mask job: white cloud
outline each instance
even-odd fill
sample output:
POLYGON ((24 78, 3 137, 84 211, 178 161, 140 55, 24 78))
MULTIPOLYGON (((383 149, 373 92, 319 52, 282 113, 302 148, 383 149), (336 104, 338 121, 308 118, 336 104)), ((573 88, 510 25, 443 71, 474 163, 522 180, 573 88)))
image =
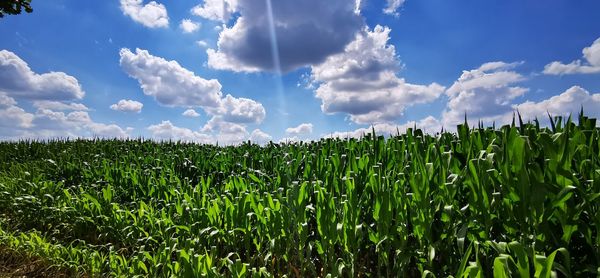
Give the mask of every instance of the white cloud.
POLYGON ((521 63, 490 62, 484 64, 477 69, 463 72, 459 79, 445 92, 449 98, 446 109, 442 112, 442 121, 445 127, 452 127, 464 121, 465 112, 469 120, 475 122, 480 120, 487 123, 498 120, 508 112, 512 113, 512 101, 516 98, 525 94, 529 89, 512 85, 525 79, 522 75, 512 70, 521 63))
POLYGON ((261 103, 259 103, 251 99, 243 98, 235 98, 228 94, 228 95, 221 100, 219 108, 208 108, 207 111, 212 114, 220 116, 224 121, 238 123, 260 123, 264 120, 266 113, 264 108, 261 103))
POLYGON ((14 105, 9 105, 5 107, 0 106, 0 119, 2 119, 0 122, 0 127, 5 127, 12 128, 10 127, 21 128, 30 128, 34 125, 32 123, 34 118, 33 114, 27 112, 21 108, 16 106, 14 105))
POLYGON ((250 134, 246 130, 245 126, 238 124, 221 121, 219 118, 212 118, 202 130, 196 131, 186 128, 174 126, 170 121, 162 121, 160 124, 152 125, 147 128, 150 132, 153 138, 163 140, 179 140, 189 142, 194 142, 207 144, 232 145, 239 144, 247 140, 268 140, 269 135, 257 129, 250 134), (216 130, 217 132, 212 132, 216 130))
POLYGON ((219 106, 221 97, 221 84, 215 79, 207 80, 196 75, 192 72, 182 67, 175 61, 168 61, 160 57, 153 56, 146 50, 136 49, 136 53, 132 53, 129 49, 123 48, 120 52, 120 64, 124 71, 131 77, 137 79, 141 87, 146 95, 152 96, 160 103, 167 106, 191 107, 195 106, 206 107, 215 107, 219 106))
MULTIPOLYGON (((575 117, 579 113, 581 108, 583 107, 585 116, 600 118, 600 93, 595 94, 591 94, 586 90, 578 86, 573 86, 562 93, 545 100, 537 102, 527 101, 521 104, 513 105, 513 109, 518 110, 521 114, 524 120, 531 120, 537 117, 541 121, 545 121, 547 118, 547 113, 553 116, 567 116, 571 114, 575 117)), ((506 115, 506 118, 512 117, 512 113, 511 115, 506 115)))
POLYGON ((325 134, 324 138, 325 137, 340 138, 360 138, 367 134, 371 134, 374 128, 376 134, 385 136, 401 134, 405 133, 408 128, 416 127, 421 129, 428 133, 433 134, 437 132, 441 131, 441 122, 433 116, 429 116, 425 118, 418 121, 419 122, 411 121, 407 122, 403 124, 399 125, 391 123, 381 123, 373 125, 369 127, 364 128, 360 128, 353 131, 343 132, 334 132, 330 134, 325 134))
POLYGON ((296 143, 302 141, 298 137, 294 136, 292 137, 285 137, 281 138, 278 142, 279 144, 283 144, 296 143))
POLYGON ((262 71, 275 71, 280 70, 286 72, 309 65, 323 62, 327 56, 344 51, 345 45, 351 41, 363 25, 364 20, 356 11, 356 5, 355 1, 339 0, 308 0, 302 1, 288 0, 266 1, 219 1, 206 1, 202 10, 202 16, 215 20, 227 21, 233 12, 239 12, 239 17, 231 27, 225 25, 219 36, 217 44, 218 49, 207 49, 209 67, 217 69, 249 72, 262 71), (272 47, 273 42, 276 46, 276 54, 272 47), (270 17, 269 6, 272 12, 272 18, 270 17), (277 58, 279 65, 274 65, 277 58))
POLYGON ((396 15, 397 17, 398 13, 398 9, 404 4, 405 0, 387 0, 387 5, 383 10, 383 11, 385 14, 396 15))
POLYGON ((34 126, 32 130, 38 137, 46 138, 55 137, 69 137, 73 138, 80 137, 87 137, 124 138, 128 137, 128 131, 124 130, 115 124, 107 124, 94 122, 86 111, 76 111, 68 113, 54 111, 46 109, 39 109, 35 114, 35 118, 33 122, 34 126))
POLYGON ((123 99, 118 101, 118 103, 110 105, 110 109, 125 112, 131 112, 140 113, 143 107, 143 104, 137 101, 131 100, 127 100, 123 99))
POLYGON ((188 109, 182 113, 183 116, 190 117, 200 117, 200 114, 195 111, 194 109, 188 109))
POLYGON ((0 90, 4 91, 9 97, 36 100, 66 100, 79 99, 83 98, 85 94, 80 85, 77 79, 63 72, 52 72, 40 74, 35 73, 29 68, 28 64, 15 54, 6 50, 0 50, 0 90))
POLYGON ((185 33, 192 33, 198 30, 201 26, 201 24, 197 22, 195 22, 189 19, 183 19, 180 24, 179 26, 181 30, 185 33))
POLYGON ((115 124, 107 124, 91 122, 92 123, 88 123, 86 127, 89 129, 89 133, 91 133, 91 137, 110 138, 128 138, 130 132, 134 129, 130 128, 124 130, 119 126, 115 124))
POLYGON ((169 121, 162 121, 160 124, 152 125, 147 128, 150 131, 153 138, 165 140, 179 140, 189 142, 208 143, 212 142, 211 136, 185 128, 175 126, 169 121))
POLYGON ((221 122, 219 125, 219 131, 216 137, 216 142, 220 144, 229 145, 233 145, 241 143, 249 138, 249 134, 244 126, 239 124, 226 122, 221 122))
POLYGON ((480 121, 490 125, 492 121, 501 125, 511 123, 514 113, 518 110, 525 121, 537 118, 544 124, 548 123, 547 113, 564 116, 569 114, 576 115, 583 106, 585 114, 594 117, 600 117, 600 94, 592 94, 578 86, 574 86, 560 94, 538 102, 528 101, 519 104, 514 102, 517 98, 526 94, 530 90, 513 85, 526 79, 512 69, 521 63, 512 63, 495 62, 483 64, 479 69, 464 72, 461 76, 446 92, 449 98, 447 106, 442 115, 442 124, 447 128, 452 128, 457 124, 464 122, 464 117, 466 112, 470 126, 480 121))
POLYGON ((154 1, 152 1, 145 5, 143 5, 143 0, 120 0, 120 7, 124 14, 130 17, 135 21, 147 27, 152 28, 168 27, 169 23, 169 18, 165 6, 154 1))
POLYGON ((313 131, 313 124, 311 123, 303 123, 295 127, 291 127, 286 129, 286 134, 294 136, 303 135, 307 135, 312 133, 313 131))
POLYGON ((263 144, 268 142, 273 139, 272 138, 270 135, 264 132, 259 129, 256 129, 251 132, 249 140, 255 143, 259 144, 263 144))
POLYGON ((203 40, 200 40, 196 42, 198 46, 202 47, 203 48, 204 48, 208 47, 208 43, 207 42, 203 40))
POLYGON ((207 64, 212 68, 222 70, 230 70, 236 72, 257 72, 261 71, 261 68, 254 66, 248 65, 236 59, 234 56, 225 54, 225 53, 211 49, 207 49, 206 52, 208 56, 208 60, 207 64))
POLYGON ((579 59, 572 62, 568 64, 564 64, 558 61, 551 62, 545 66, 543 73, 551 75, 576 74, 585 74, 600 73, 600 37, 594 41, 592 45, 584 48, 582 52, 585 62, 579 59))
MULTIPOLYGON (((130 76, 138 80, 142 89, 146 95, 151 95, 160 103, 167 106, 192 107, 200 107, 213 118, 205 125, 204 130, 215 132, 232 126, 228 124, 240 125, 245 130, 234 135, 228 134, 231 138, 240 138, 247 135, 244 124, 260 123, 264 120, 266 113, 262 104, 251 99, 234 97, 228 94, 224 98, 221 89, 221 85, 217 79, 207 80, 197 76, 192 72, 182 67, 176 61, 168 61, 162 58, 150 55, 146 50, 137 49, 135 54, 127 49, 121 49, 121 66, 130 76)), ((234 140, 219 140, 229 142, 234 140)))
POLYGON ((457 81, 446 91, 448 95, 453 96, 463 91, 468 91, 476 89, 495 89, 504 87, 508 84, 519 82, 524 80, 524 77, 520 74, 510 70, 521 64, 519 63, 489 62, 482 65, 477 69, 468 71, 464 71, 457 81))
POLYGON ((232 14, 238 11, 238 0, 204 0, 203 5, 198 5, 191 9, 192 14, 211 20, 216 21, 220 21, 226 23, 231 18, 232 14))
MULTIPOLYGON (((121 49, 121 65, 125 72, 138 81, 145 94, 153 96, 158 102, 164 105, 174 107, 199 107, 212 117, 204 126, 199 134, 210 133, 206 136, 214 136, 215 141, 227 144, 235 144, 247 139, 249 134, 246 130, 246 124, 257 124, 262 122, 266 116, 266 112, 262 104, 251 99, 234 97, 228 94, 223 97, 219 81, 215 79, 207 80, 197 76, 192 72, 182 67, 176 61, 168 61, 162 58, 150 55, 146 50, 137 49, 135 54, 127 49, 121 49)), ((163 123, 160 130, 157 126, 153 129, 158 135, 162 129, 178 138, 187 138, 184 140, 192 140, 197 134, 190 133, 163 123)), ((193 116, 194 113, 186 111, 183 116, 193 116)))
POLYGON ((95 122, 91 119, 88 113, 84 111, 75 111, 68 113, 42 108, 39 108, 34 114, 26 112, 21 108, 16 106, 12 106, 7 109, 0 109, 0 118, 9 120, 0 125, 0 138, 9 139, 17 139, 30 138, 34 139, 65 138, 89 138, 93 137, 120 138, 125 138, 129 136, 130 128, 125 130, 115 124, 107 124, 95 122))
POLYGON ((404 79, 397 76, 395 72, 401 68, 396 55, 394 46, 388 44, 390 29, 377 25, 372 32, 366 28, 361 32, 357 34, 355 40, 348 44, 343 53, 330 56, 320 65, 312 66, 311 76, 313 83, 319 85, 316 91, 316 97, 322 100, 321 110, 326 113, 345 113, 350 115, 350 119, 355 122, 369 124, 395 121, 402 115, 405 108, 420 103, 428 103, 438 98, 444 92, 444 87, 436 83, 425 86, 407 83, 404 79))
POLYGON ((33 101, 33 105, 35 108, 42 109, 46 109, 58 111, 74 110, 75 111, 88 111, 89 109, 88 107, 83 104, 79 103, 67 103, 56 101, 52 101, 42 100, 40 101, 33 101))
POLYGON ((22 139, 26 138, 39 139, 45 139, 57 137, 68 137, 72 138, 97 136, 102 137, 127 137, 130 129, 124 130, 117 125, 94 122, 86 111, 90 109, 81 103, 67 102, 70 100, 83 98, 84 93, 77 80, 73 77, 61 72, 52 72, 41 74, 34 73, 25 62, 12 52, 4 50, 0 52, 0 120, 0 139, 22 139), (33 107, 37 109, 36 113, 31 113, 18 106, 16 99, 23 99, 31 101, 33 107), (67 113, 61 111, 72 111, 67 113))
POLYGON ((1 92, 0 93, 0 108, 3 108, 13 106, 17 104, 17 102, 12 98, 6 95, 5 93, 1 92))

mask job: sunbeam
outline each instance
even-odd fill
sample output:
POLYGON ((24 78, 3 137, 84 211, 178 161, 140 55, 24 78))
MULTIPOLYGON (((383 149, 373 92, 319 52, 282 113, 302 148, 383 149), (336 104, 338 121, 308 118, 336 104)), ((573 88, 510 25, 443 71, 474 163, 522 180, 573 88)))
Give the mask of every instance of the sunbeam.
MULTIPOLYGON (((273 13, 271 0, 265 0, 266 2, 268 22, 269 22, 269 31, 271 42, 271 50, 272 58, 275 74, 275 83, 279 108, 278 110, 285 112, 286 110, 286 101, 284 87, 283 85, 281 68, 280 57, 278 45, 277 36, 275 28, 275 22, 273 13)), ((279 119, 279 123, 282 128, 286 128, 288 124, 287 116, 283 115, 279 119)))

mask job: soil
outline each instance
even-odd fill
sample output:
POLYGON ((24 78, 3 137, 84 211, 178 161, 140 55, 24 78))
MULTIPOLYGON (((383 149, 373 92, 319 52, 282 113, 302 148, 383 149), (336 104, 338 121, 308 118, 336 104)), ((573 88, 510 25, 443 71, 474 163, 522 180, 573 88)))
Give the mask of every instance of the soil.
POLYGON ((55 278, 72 277, 78 276, 73 272, 51 264, 50 262, 42 258, 31 256, 0 246, 0 278, 14 278, 21 277, 48 278, 57 277, 55 278))

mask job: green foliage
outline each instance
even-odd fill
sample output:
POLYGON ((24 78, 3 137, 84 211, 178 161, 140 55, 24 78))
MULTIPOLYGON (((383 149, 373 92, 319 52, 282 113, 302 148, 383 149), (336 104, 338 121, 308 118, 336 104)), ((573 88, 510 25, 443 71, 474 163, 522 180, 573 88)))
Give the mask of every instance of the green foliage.
POLYGON ((270 144, 263 147, 248 143, 235 147, 222 147, 174 142, 100 140, 0 142, 0 246, 39 256, 82 275, 121 277, 219 277, 326 277, 384 276, 391 277, 552 277, 556 275, 568 277, 597 276, 600 263, 600 132, 595 121, 582 115, 577 124, 559 117, 551 119, 551 128, 541 128, 537 122, 493 128, 458 126, 456 134, 446 133, 430 136, 415 128, 388 138, 369 133, 361 139, 324 139, 312 143, 270 144))
POLYGON ((23 9, 28 13, 30 13, 34 10, 31 8, 31 0, 4 0, 0 1, 0 18, 4 17, 5 14, 14 15, 20 14, 21 13, 23 9))

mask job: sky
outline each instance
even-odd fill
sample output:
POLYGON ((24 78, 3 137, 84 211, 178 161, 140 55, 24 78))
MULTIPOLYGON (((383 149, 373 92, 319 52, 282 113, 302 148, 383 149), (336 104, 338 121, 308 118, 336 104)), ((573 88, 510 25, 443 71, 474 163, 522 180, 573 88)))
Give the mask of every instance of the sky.
POLYGON ((600 23, 597 16, 600 6, 598 0, 496 0, 327 0, 211 0, 177 1, 114 0, 100 1, 58 0, 48 1, 32 0, 33 13, 0 17, 0 140, 6 140, 92 137, 170 139, 202 143, 235 144, 249 140, 257 143, 306 140, 314 140, 325 137, 358 137, 374 128, 378 134, 392 134, 416 126, 430 133, 453 129, 467 117, 472 125, 480 121, 488 125, 510 123, 516 110, 526 119, 537 119, 546 124, 548 115, 577 114, 582 107, 589 116, 600 117, 600 23))

